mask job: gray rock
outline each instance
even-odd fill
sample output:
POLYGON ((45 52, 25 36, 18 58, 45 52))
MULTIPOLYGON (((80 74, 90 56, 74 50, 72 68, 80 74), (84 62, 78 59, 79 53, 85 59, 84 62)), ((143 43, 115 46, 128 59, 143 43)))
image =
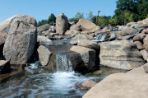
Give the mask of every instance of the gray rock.
POLYGON ((71 30, 82 31, 81 25, 79 25, 75 24, 71 26, 70 29, 71 30))
POLYGON ((0 45, 3 45, 4 44, 7 37, 7 33, 5 32, 0 32, 0 45))
POLYGON ((47 66, 50 59, 50 57, 52 54, 49 50, 49 49, 42 45, 41 46, 40 45, 38 49, 39 59, 42 66, 47 66))
POLYGON ((43 33, 41 32, 48 30, 50 26, 49 24, 44 24, 46 25, 39 26, 37 29, 38 33, 41 34, 43 33))
POLYGON ((82 46, 88 48, 95 49, 99 50, 99 46, 96 42, 89 40, 83 40, 79 41, 77 45, 82 46))
POLYGON ((98 33, 96 36, 96 41, 99 42, 108 41, 110 36, 109 33, 110 32, 100 32, 102 33, 98 33))
POLYGON ((77 34, 73 37, 71 38, 70 43, 71 44, 77 44, 82 42, 83 41, 84 42, 86 40, 90 40, 94 39, 90 36, 86 34, 83 34, 79 33, 77 34))
POLYGON ((117 38, 119 39, 123 39, 123 40, 132 38, 133 37, 140 32, 138 30, 134 28, 128 27, 124 26, 126 27, 122 26, 120 28, 119 26, 119 31, 115 34, 117 34, 117 38))
POLYGON ((63 14, 59 16, 57 16, 56 21, 56 33, 63 35, 64 35, 67 30, 69 29, 69 25, 68 18, 63 14))
POLYGON ((120 69, 129 70, 144 64, 144 59, 143 61, 142 56, 136 47, 133 43, 127 40, 120 40, 122 41, 115 40, 117 41, 104 42, 100 44, 100 64, 103 65, 114 68, 120 69))
POLYGON ((72 46, 70 49, 71 53, 72 51, 74 55, 74 53, 77 55, 74 56, 72 55, 69 57, 72 64, 73 67, 74 65, 74 68, 85 67, 90 70, 94 68, 95 66, 95 62, 96 52, 92 49, 87 48, 80 46, 72 46), (81 64, 83 65, 80 65, 81 64))
POLYGON ((107 77, 103 80, 97 84, 86 93, 82 98, 147 98, 148 94, 147 92, 148 88, 148 82, 147 84, 148 79, 148 75, 144 72, 143 73, 143 68, 139 67, 141 68, 138 68, 131 71, 133 72, 123 73, 119 73, 113 74, 107 77))
POLYGON ((34 51, 35 46, 37 41, 37 36, 36 25, 36 21, 33 17, 27 16, 18 16, 14 18, 13 18, 11 22, 10 30, 5 43, 4 45, 3 52, 4 55, 7 60, 10 60, 10 63, 13 64, 25 64, 30 60, 32 55, 34 51))
POLYGON ((46 45, 44 46, 52 45, 53 45, 53 44, 52 40, 51 40, 44 36, 39 36, 38 34, 37 38, 37 42, 41 45, 46 45))

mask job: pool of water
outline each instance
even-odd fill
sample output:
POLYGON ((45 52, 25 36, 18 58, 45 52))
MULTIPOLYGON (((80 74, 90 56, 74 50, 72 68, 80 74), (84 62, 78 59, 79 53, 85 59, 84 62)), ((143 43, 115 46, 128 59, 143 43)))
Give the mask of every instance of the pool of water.
POLYGON ((3 82, 0 83, 0 98, 82 98, 82 96, 87 92, 83 90, 81 90, 75 86, 76 84, 89 79, 96 80, 98 81, 102 79, 108 75, 117 72, 122 72, 118 70, 117 70, 102 68, 103 74, 98 76, 86 75, 85 76, 78 73, 72 72, 57 72, 53 73, 45 72, 44 71, 37 74, 26 74, 22 76, 18 76, 10 78, 7 81, 3 82))
POLYGON ((0 84, 0 98, 81 98, 85 91, 82 91, 75 87, 75 84, 84 80, 88 79, 92 79, 95 77, 89 77, 83 76, 77 73, 71 72, 58 72, 54 73, 43 73, 31 75, 27 75, 23 77, 20 77, 9 79, 7 82, 3 83, 0 84))

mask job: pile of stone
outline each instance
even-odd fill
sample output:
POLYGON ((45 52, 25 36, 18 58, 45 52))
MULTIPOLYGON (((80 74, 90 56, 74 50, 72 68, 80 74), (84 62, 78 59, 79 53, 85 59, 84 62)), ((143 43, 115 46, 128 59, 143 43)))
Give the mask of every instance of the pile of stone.
MULTIPOLYGON (((66 50, 68 61, 75 71, 84 72, 89 72, 98 69, 99 65, 118 69, 129 70, 139 67, 143 65, 147 65, 148 59, 148 42, 147 44, 148 38, 148 19, 143 20, 138 22, 133 22, 126 24, 128 25, 122 26, 112 27, 109 25, 101 29, 101 28, 90 21, 84 19, 80 19, 77 23, 72 23, 74 24, 69 23, 68 18, 63 14, 56 17, 56 25, 51 25, 47 24, 37 27, 36 21, 33 17, 29 16, 15 16, 10 18, 5 21, 0 23, 0 60, 6 60, 11 64, 10 68, 17 68, 26 66, 30 63, 38 60, 42 66, 46 66, 51 71, 55 70, 56 66, 55 56, 54 49, 50 49, 49 46, 51 47, 55 44, 54 40, 60 40, 68 42, 71 46, 66 50)), ((65 48, 67 47, 62 46, 65 48)))

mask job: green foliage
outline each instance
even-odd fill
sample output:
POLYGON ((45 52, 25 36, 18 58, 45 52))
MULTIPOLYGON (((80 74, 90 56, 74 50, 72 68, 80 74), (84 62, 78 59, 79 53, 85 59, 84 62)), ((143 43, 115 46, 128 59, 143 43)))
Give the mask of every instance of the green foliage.
POLYGON ((109 24, 113 26, 114 26, 118 25, 118 21, 117 17, 113 16, 115 17, 111 17, 109 20, 109 24))
POLYGON ((40 25, 48 24, 48 20, 45 19, 40 21, 37 23, 37 26, 42 26, 40 25))
POLYGON ((117 24, 118 24, 122 25, 132 21, 136 21, 144 19, 147 15, 148 11, 148 0, 118 0, 117 3, 117 8, 116 8, 114 17, 118 18, 117 19, 117 24))
POLYGON ((95 24, 100 26, 103 27, 109 24, 109 21, 110 17, 106 16, 95 16, 92 18, 92 22, 96 23, 95 24))
POLYGON ((70 22, 76 22, 80 19, 85 17, 84 16, 83 13, 79 12, 77 12, 74 17, 69 19, 70 22))
MULTIPOLYGON (((98 15, 94 16, 93 14, 94 13, 90 11, 87 15, 88 16, 86 16, 88 20, 90 20, 96 24, 102 27, 103 27, 109 24, 114 25, 112 26, 119 25, 124 25, 128 23, 129 22, 141 20, 147 18, 148 18, 148 0, 117 0, 116 5, 117 3, 115 13, 112 17, 104 16, 100 16, 100 12, 102 11, 98 11, 98 15)), ((50 24, 55 24, 56 20, 56 19, 55 15, 51 13, 47 20, 42 20, 38 22, 38 26, 49 23, 50 24)), ((69 19, 69 21, 73 22, 77 22, 80 18, 85 18, 83 13, 79 12, 77 12, 74 17, 69 19)))
POLYGON ((48 18, 48 23, 51 24, 55 24, 56 20, 56 18, 54 14, 52 12, 51 14, 48 18))
POLYGON ((84 16, 83 13, 79 12, 77 12, 74 18, 76 19, 80 19, 85 17, 84 16))

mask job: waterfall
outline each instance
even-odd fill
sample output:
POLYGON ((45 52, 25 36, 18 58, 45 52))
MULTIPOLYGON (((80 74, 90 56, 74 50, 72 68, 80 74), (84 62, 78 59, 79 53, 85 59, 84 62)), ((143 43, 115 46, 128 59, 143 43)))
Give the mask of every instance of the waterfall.
POLYGON ((57 53, 56 56, 56 63, 57 71, 73 71, 73 69, 68 56, 66 53, 57 53))
POLYGON ((65 40, 55 40, 53 41, 54 45, 52 45, 48 46, 51 51, 56 55, 56 71, 69 72, 73 71, 72 65, 68 54, 69 52, 69 50, 71 46, 68 41, 67 43, 65 40))

